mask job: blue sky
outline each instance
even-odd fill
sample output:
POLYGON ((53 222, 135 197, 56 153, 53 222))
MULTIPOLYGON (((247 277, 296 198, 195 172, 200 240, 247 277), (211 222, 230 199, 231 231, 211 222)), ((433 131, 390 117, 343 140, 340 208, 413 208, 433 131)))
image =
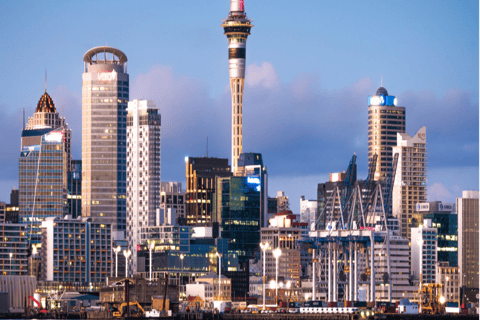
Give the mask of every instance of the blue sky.
MULTIPOLYGON (((478 189, 478 166, 479 10, 477 1, 246 1, 246 12, 255 24, 247 44, 247 74, 244 107, 244 151, 262 152, 270 177, 270 195, 275 195, 277 190, 285 190, 290 199, 294 212, 298 212, 299 195, 315 198, 317 183, 324 182, 330 172, 345 170, 354 151, 358 154, 359 177, 364 179, 366 172, 367 96, 375 93, 383 76, 383 84, 407 111, 407 132, 413 136, 422 125, 427 126, 429 200, 451 201, 460 196, 462 189, 478 189)), ((130 98, 152 98, 162 110, 162 181, 184 181, 184 156, 204 156, 205 142, 209 136, 209 156, 230 157, 230 101, 228 85, 227 41, 220 26, 229 9, 229 0, 188 1, 26 1, 2 2, 0 13, 0 86, 0 116, 4 119, 0 131, 3 138, 0 144, 0 200, 7 200, 11 186, 18 186, 18 163, 22 107, 30 117, 44 89, 44 69, 48 68, 48 89, 58 109, 62 109, 73 132, 73 156, 81 158, 81 78, 84 53, 92 47, 108 44, 127 53, 131 87, 130 98)))

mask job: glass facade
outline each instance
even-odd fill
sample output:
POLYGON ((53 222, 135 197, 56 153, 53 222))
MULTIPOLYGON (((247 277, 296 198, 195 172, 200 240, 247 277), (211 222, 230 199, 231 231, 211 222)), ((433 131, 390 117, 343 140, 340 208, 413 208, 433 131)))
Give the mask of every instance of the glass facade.
POLYGON ((81 216, 81 184, 82 164, 81 160, 73 160, 71 164, 71 171, 68 172, 68 191, 67 198, 69 211, 69 215, 70 215, 74 218, 81 216))
POLYGON ((261 193, 258 181, 249 177, 231 177, 227 178, 217 178, 217 212, 220 219, 221 233, 221 237, 229 240, 229 249, 238 253, 240 263, 244 262, 249 259, 256 258, 259 253, 260 233, 261 211, 260 201, 261 193))
POLYGON ((22 133, 22 150, 20 154, 19 165, 19 222, 28 225, 28 233, 31 229, 31 242, 35 244, 40 244, 40 224, 45 218, 55 216, 62 217, 67 211, 67 163, 68 155, 64 147, 64 131, 61 129, 38 129, 36 130, 24 130, 22 133))

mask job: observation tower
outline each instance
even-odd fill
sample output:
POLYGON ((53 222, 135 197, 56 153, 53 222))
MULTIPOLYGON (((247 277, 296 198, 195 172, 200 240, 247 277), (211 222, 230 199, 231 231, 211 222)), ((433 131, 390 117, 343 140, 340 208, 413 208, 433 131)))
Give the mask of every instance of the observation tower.
POLYGON ((252 27, 252 20, 248 19, 245 11, 244 0, 231 0, 229 16, 223 20, 224 34, 227 36, 229 47, 229 72, 232 102, 232 170, 234 174, 237 172, 239 155, 242 153, 243 139, 242 116, 243 96, 245 73, 246 41, 252 27))

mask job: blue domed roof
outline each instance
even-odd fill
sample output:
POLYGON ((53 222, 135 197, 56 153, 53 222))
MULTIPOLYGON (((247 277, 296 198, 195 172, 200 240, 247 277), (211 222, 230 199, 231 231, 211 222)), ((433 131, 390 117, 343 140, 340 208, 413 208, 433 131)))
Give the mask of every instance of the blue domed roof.
POLYGON ((381 87, 377 89, 376 94, 377 96, 381 95, 386 96, 388 96, 388 91, 383 87, 381 87))

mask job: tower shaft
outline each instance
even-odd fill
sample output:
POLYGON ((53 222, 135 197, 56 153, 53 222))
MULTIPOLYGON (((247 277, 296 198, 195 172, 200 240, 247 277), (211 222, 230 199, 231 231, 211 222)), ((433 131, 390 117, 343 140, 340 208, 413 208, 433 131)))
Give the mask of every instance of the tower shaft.
POLYGON ((232 160, 233 172, 236 172, 238 167, 238 160, 239 156, 243 151, 243 129, 242 122, 243 124, 242 106, 243 96, 244 82, 244 78, 230 78, 230 82, 232 101, 232 160))

